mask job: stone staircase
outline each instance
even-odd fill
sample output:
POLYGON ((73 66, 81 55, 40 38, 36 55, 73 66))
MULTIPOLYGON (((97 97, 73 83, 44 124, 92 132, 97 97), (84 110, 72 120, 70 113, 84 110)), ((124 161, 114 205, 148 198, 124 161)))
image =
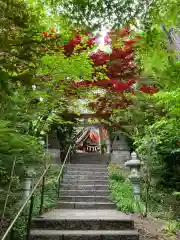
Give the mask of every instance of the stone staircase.
POLYGON ((54 210, 45 214, 39 218, 33 219, 32 223, 31 238, 33 240, 43 240, 47 239, 56 240, 114 240, 138 240, 139 238, 138 234, 134 229, 134 223, 127 215, 116 210, 116 207, 109 199, 108 177, 107 164, 101 160, 100 156, 96 153, 79 153, 74 156, 71 164, 68 165, 66 175, 65 173, 63 185, 61 189, 59 202, 54 210))
POLYGON ((76 153, 73 157, 71 161, 72 164, 98 164, 98 165, 100 164, 105 165, 109 163, 109 156, 107 155, 101 155, 97 152, 88 152, 84 153, 76 153))
POLYGON ((88 164, 71 164, 67 169, 67 173, 64 177, 64 181, 61 192, 60 201, 57 208, 85 209, 114 209, 115 205, 111 202, 110 202, 108 198, 109 194, 108 179, 108 174, 106 165, 88 164))

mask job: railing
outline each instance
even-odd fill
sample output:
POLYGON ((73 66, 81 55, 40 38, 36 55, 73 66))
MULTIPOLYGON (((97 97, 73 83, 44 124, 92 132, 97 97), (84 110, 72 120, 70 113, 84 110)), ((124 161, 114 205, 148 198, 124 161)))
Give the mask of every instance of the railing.
MULTIPOLYGON (((24 210, 25 210, 29 203, 30 203, 29 207, 29 211, 27 221, 27 230, 25 238, 27 240, 31 239, 30 238, 30 232, 32 219, 33 211, 35 196, 36 196, 35 193, 38 188, 41 187, 40 201, 39 214, 40 216, 43 212, 44 196, 45 187, 46 175, 48 171, 50 168, 51 164, 49 164, 46 168, 37 182, 34 186, 29 194, 29 195, 14 218, 4 234, 1 239, 2 240, 6 240, 6 239, 10 240, 14 240, 14 226, 24 210)), ((60 189, 63 178, 64 173, 67 167, 67 164, 70 163, 72 146, 70 146, 67 152, 66 156, 62 165, 59 172, 57 179, 57 198, 59 197, 60 189)))
POLYGON ((62 184, 64 174, 64 170, 66 170, 67 168, 67 164, 65 163, 70 163, 71 158, 71 154, 72 146, 70 146, 68 150, 65 158, 61 168, 59 174, 57 178, 57 197, 59 197, 61 182, 62 184), (65 168, 66 166, 66 169, 65 168))

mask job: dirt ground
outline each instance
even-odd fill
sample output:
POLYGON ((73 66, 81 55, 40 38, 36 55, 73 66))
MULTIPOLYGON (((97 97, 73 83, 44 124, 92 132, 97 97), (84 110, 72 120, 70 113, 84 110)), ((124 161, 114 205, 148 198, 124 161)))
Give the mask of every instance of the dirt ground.
POLYGON ((134 219, 136 229, 138 229, 140 236, 140 240, 180 240, 180 236, 178 233, 179 237, 176 235, 170 235, 166 234, 163 230, 163 228, 166 223, 165 221, 151 217, 144 218, 137 214, 132 214, 132 218, 134 219))

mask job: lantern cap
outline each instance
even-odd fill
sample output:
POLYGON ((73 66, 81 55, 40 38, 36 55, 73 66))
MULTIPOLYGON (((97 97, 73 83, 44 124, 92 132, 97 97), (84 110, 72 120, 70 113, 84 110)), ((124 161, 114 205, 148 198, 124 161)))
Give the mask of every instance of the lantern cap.
POLYGON ((138 168, 143 164, 138 158, 137 160, 137 156, 136 152, 132 152, 131 155, 131 159, 125 163, 125 166, 127 167, 134 168, 132 167, 137 168, 138 168))

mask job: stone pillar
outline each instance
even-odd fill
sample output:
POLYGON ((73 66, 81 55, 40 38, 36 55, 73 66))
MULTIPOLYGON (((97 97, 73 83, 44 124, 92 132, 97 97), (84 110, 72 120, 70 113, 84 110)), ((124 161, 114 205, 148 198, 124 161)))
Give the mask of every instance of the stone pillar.
POLYGON ((116 132, 112 135, 114 135, 112 145, 111 162, 114 163, 118 164, 122 167, 124 167, 124 163, 128 160, 130 159, 130 150, 127 141, 127 137, 121 132, 116 132))
POLYGON ((111 154, 111 141, 109 136, 109 132, 107 131, 106 145, 107 150, 106 151, 107 154, 111 154))
POLYGON ((60 149, 59 142, 57 138, 57 131, 55 130, 53 131, 52 132, 52 133, 48 135, 48 137, 46 139, 46 148, 48 153, 49 151, 52 155, 53 161, 59 164, 61 162, 60 159, 60 149))
POLYGON ((98 128, 99 132, 99 142, 100 154, 103 154, 102 141, 102 125, 100 124, 98 128))
POLYGON ((23 199, 26 200, 29 195, 31 191, 32 186, 33 178, 35 174, 35 172, 33 168, 29 168, 27 173, 27 177, 25 179, 24 186, 24 190, 23 199))
POLYGON ((106 153, 109 154, 111 154, 111 142, 109 138, 106 140, 107 149, 106 153))

